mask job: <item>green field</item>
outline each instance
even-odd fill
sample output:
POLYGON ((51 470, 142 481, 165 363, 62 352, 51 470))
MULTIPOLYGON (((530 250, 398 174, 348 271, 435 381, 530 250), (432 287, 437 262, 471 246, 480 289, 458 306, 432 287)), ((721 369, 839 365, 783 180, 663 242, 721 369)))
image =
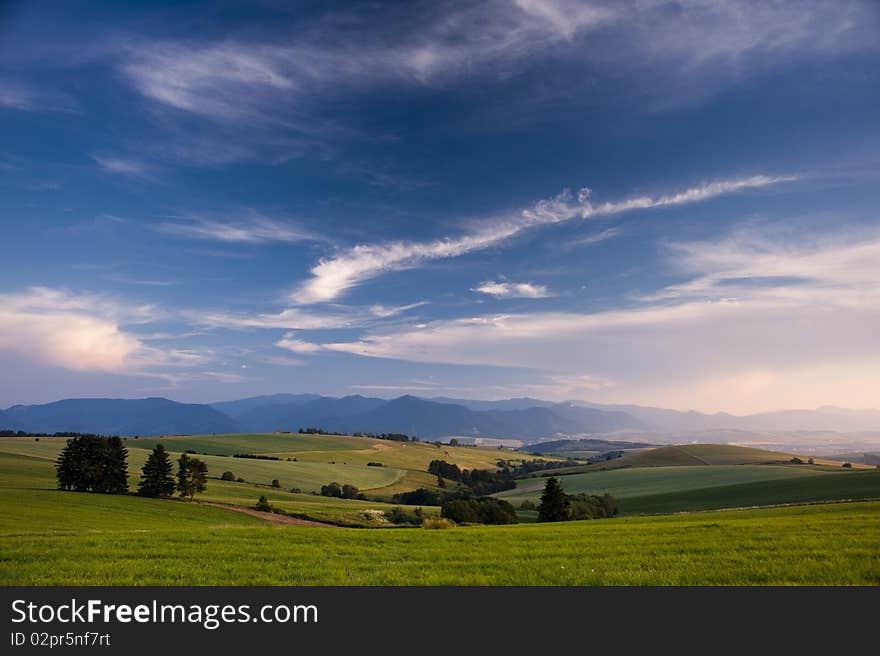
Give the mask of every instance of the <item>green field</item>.
POLYGON ((26 532, 3 535, 0 557, 0 585, 621 585, 880 584, 880 503, 871 502, 552 524, 529 524, 507 527, 465 527, 439 531, 419 529, 374 530, 279 527, 182 527, 175 522, 177 510, 188 505, 168 500, 167 528, 66 533, 26 532))
MULTIPOLYGON (((715 466, 704 465, 700 466, 678 466, 622 469, 560 476, 559 480, 566 492, 571 493, 603 494, 608 493, 620 499, 624 498, 725 486, 733 484, 782 479, 824 476, 832 475, 819 468, 789 465, 721 465, 715 466)), ((498 497, 517 503, 527 499, 535 501, 539 498, 546 482, 546 477, 519 480, 516 489, 499 493, 498 497)))
POLYGON ((621 511, 628 514, 657 514, 696 511, 735 507, 749 507, 773 504, 794 504, 861 499, 880 499, 880 471, 857 471, 848 473, 833 473, 815 477, 804 477, 762 481, 651 495, 621 498, 621 511))
MULTIPOLYGON (((322 528, 282 525, 228 509, 181 501, 56 491, 53 462, 64 439, 1 438, 0 449, 0 585, 322 585, 481 585, 880 584, 880 501, 863 501, 687 514, 625 517, 608 520, 508 526, 464 526, 445 530, 322 528)), ((439 447, 390 443, 358 449, 342 448, 358 438, 271 435, 162 438, 170 449, 210 450, 208 487, 200 500, 250 508, 265 493, 274 507, 295 516, 347 526, 389 527, 382 514, 394 506, 380 501, 344 500, 288 491, 329 480, 358 481, 380 496, 436 482, 436 477, 416 468, 367 466, 348 456, 374 457, 380 451, 392 462, 426 466, 439 447), (314 454, 317 459, 295 462, 240 459, 218 454, 243 451, 247 452, 314 454), (221 481, 216 478, 227 469, 248 480, 244 483, 221 481), (297 451, 276 451, 280 440, 296 445, 297 451), (271 478, 281 478, 284 489, 268 487, 271 478), (329 453, 337 454, 336 465, 322 460, 329 453)), ((671 454, 653 454, 653 465, 560 476, 568 492, 614 493, 626 514, 633 515, 880 497, 880 471, 841 471, 840 467, 784 464, 722 464, 758 456, 716 447, 698 450, 701 463, 659 467, 671 454)), ((139 468, 155 440, 128 440, 131 486, 136 485, 139 468)), ((514 501, 536 497, 546 478, 521 479, 519 488, 501 495, 514 501)), ((440 448, 441 457, 454 457, 462 450, 471 461, 498 459, 496 450, 440 448)), ((427 507, 424 513, 435 516, 440 508, 427 507)), ((764 462, 782 462, 773 453, 764 462)), ((673 459, 694 454, 681 451, 673 459)))

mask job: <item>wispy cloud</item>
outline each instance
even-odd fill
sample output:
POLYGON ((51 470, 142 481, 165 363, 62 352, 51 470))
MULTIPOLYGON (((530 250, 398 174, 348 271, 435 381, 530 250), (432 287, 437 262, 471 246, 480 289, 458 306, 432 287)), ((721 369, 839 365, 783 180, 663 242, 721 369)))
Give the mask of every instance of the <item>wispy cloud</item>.
POLYGON ((591 190, 583 188, 576 196, 567 190, 555 197, 541 201, 515 215, 491 222, 485 222, 473 232, 457 237, 424 242, 397 242, 373 245, 358 245, 334 257, 321 260, 311 271, 312 277, 291 294, 292 301, 302 304, 332 301, 353 287, 385 273, 414 267, 428 261, 455 257, 489 248, 533 228, 573 220, 633 211, 694 203, 746 189, 755 189, 795 180, 793 175, 775 176, 757 175, 740 179, 715 181, 677 193, 658 196, 640 196, 617 202, 607 202, 597 205, 590 203, 591 190))
POLYGON ((141 161, 133 158, 98 154, 94 154, 92 157, 101 169, 112 174, 141 179, 151 179, 153 175, 151 168, 141 161))
POLYGON ((548 297, 552 295, 546 286, 529 283, 497 282, 487 281, 472 289, 472 291, 492 296, 496 298, 531 298, 535 299, 548 297))
POLYGON ((283 338, 275 342, 275 346, 285 349, 298 354, 313 354, 324 350, 322 345, 295 338, 295 333, 290 332, 285 334, 283 338))
POLYGON ((176 222, 169 221, 160 223, 154 226, 155 230, 180 237, 192 239, 236 243, 259 244, 278 242, 295 242, 319 239, 312 232, 294 223, 272 219, 252 212, 248 219, 229 221, 198 219, 176 222))
POLYGON ((377 304, 377 305, 370 306, 369 311, 375 316, 379 318, 389 318, 429 304, 429 301, 420 301, 415 303, 398 306, 386 306, 377 304))
POLYGON ((76 113, 80 111, 78 103, 69 95, 52 89, 42 88, 32 84, 14 80, 0 78, 0 108, 5 108, 22 111, 35 112, 53 112, 76 113))
POLYGON ((781 240, 770 235, 746 231, 715 242, 675 244, 669 258, 688 278, 687 282, 670 286, 649 297, 638 298, 628 307, 591 313, 541 312, 478 316, 377 331, 355 342, 324 344, 326 349, 372 357, 445 364, 522 367, 552 372, 570 390, 579 384, 585 397, 663 405, 749 411, 829 403, 871 407, 880 391, 880 354, 875 347, 880 321, 880 237, 875 233, 781 240), (576 381, 587 371, 590 380, 576 381))

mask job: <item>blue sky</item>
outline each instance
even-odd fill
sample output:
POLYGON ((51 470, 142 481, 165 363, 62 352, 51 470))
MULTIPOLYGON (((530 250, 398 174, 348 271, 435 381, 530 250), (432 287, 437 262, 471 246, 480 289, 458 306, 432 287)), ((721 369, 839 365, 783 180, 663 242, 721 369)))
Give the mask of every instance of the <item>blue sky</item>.
POLYGON ((880 155, 880 6, 869 0, 580 2, 551 0, 475 3, 282 3, 4 3, 0 16, 0 365, 0 406, 76 396, 162 396, 187 401, 212 401, 270 392, 568 399, 740 412, 824 405, 867 407, 880 405, 880 155))

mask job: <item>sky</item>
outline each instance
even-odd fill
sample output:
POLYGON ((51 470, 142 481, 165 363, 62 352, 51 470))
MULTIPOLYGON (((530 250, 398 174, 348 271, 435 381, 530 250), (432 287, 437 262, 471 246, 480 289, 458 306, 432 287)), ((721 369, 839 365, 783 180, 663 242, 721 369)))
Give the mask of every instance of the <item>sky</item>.
POLYGON ((188 402, 208 402, 276 392, 497 399, 523 396, 741 413, 832 405, 855 408, 880 407, 880 4, 872 0, 523 0, 476 2, 34 2, 0 4, 0 407, 72 397, 165 397, 188 402))

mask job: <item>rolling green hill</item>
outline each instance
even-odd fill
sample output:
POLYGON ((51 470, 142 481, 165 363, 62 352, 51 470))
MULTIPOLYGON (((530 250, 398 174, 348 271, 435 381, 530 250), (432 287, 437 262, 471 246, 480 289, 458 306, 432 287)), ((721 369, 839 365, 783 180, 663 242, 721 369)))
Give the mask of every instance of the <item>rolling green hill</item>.
MULTIPOLYGON (((827 476, 823 471, 807 467, 764 465, 702 465, 641 468, 632 468, 576 474, 558 477, 566 493, 601 494, 608 493, 620 499, 636 496, 641 496, 725 486, 733 484, 792 478, 827 476)), ((527 499, 537 502, 547 478, 533 478, 518 481, 517 488, 495 495, 516 504, 527 499)))
MULTIPOLYGON (((554 472, 560 475, 630 468, 724 465, 787 464, 796 456, 792 454, 740 446, 707 444, 668 446, 631 452, 610 460, 558 469, 554 472)), ((842 462, 819 458, 814 458, 814 464, 840 468, 842 462)), ((804 463, 808 461, 808 456, 800 456, 804 463)), ((862 465, 855 465, 856 468, 867 468, 862 465)))

